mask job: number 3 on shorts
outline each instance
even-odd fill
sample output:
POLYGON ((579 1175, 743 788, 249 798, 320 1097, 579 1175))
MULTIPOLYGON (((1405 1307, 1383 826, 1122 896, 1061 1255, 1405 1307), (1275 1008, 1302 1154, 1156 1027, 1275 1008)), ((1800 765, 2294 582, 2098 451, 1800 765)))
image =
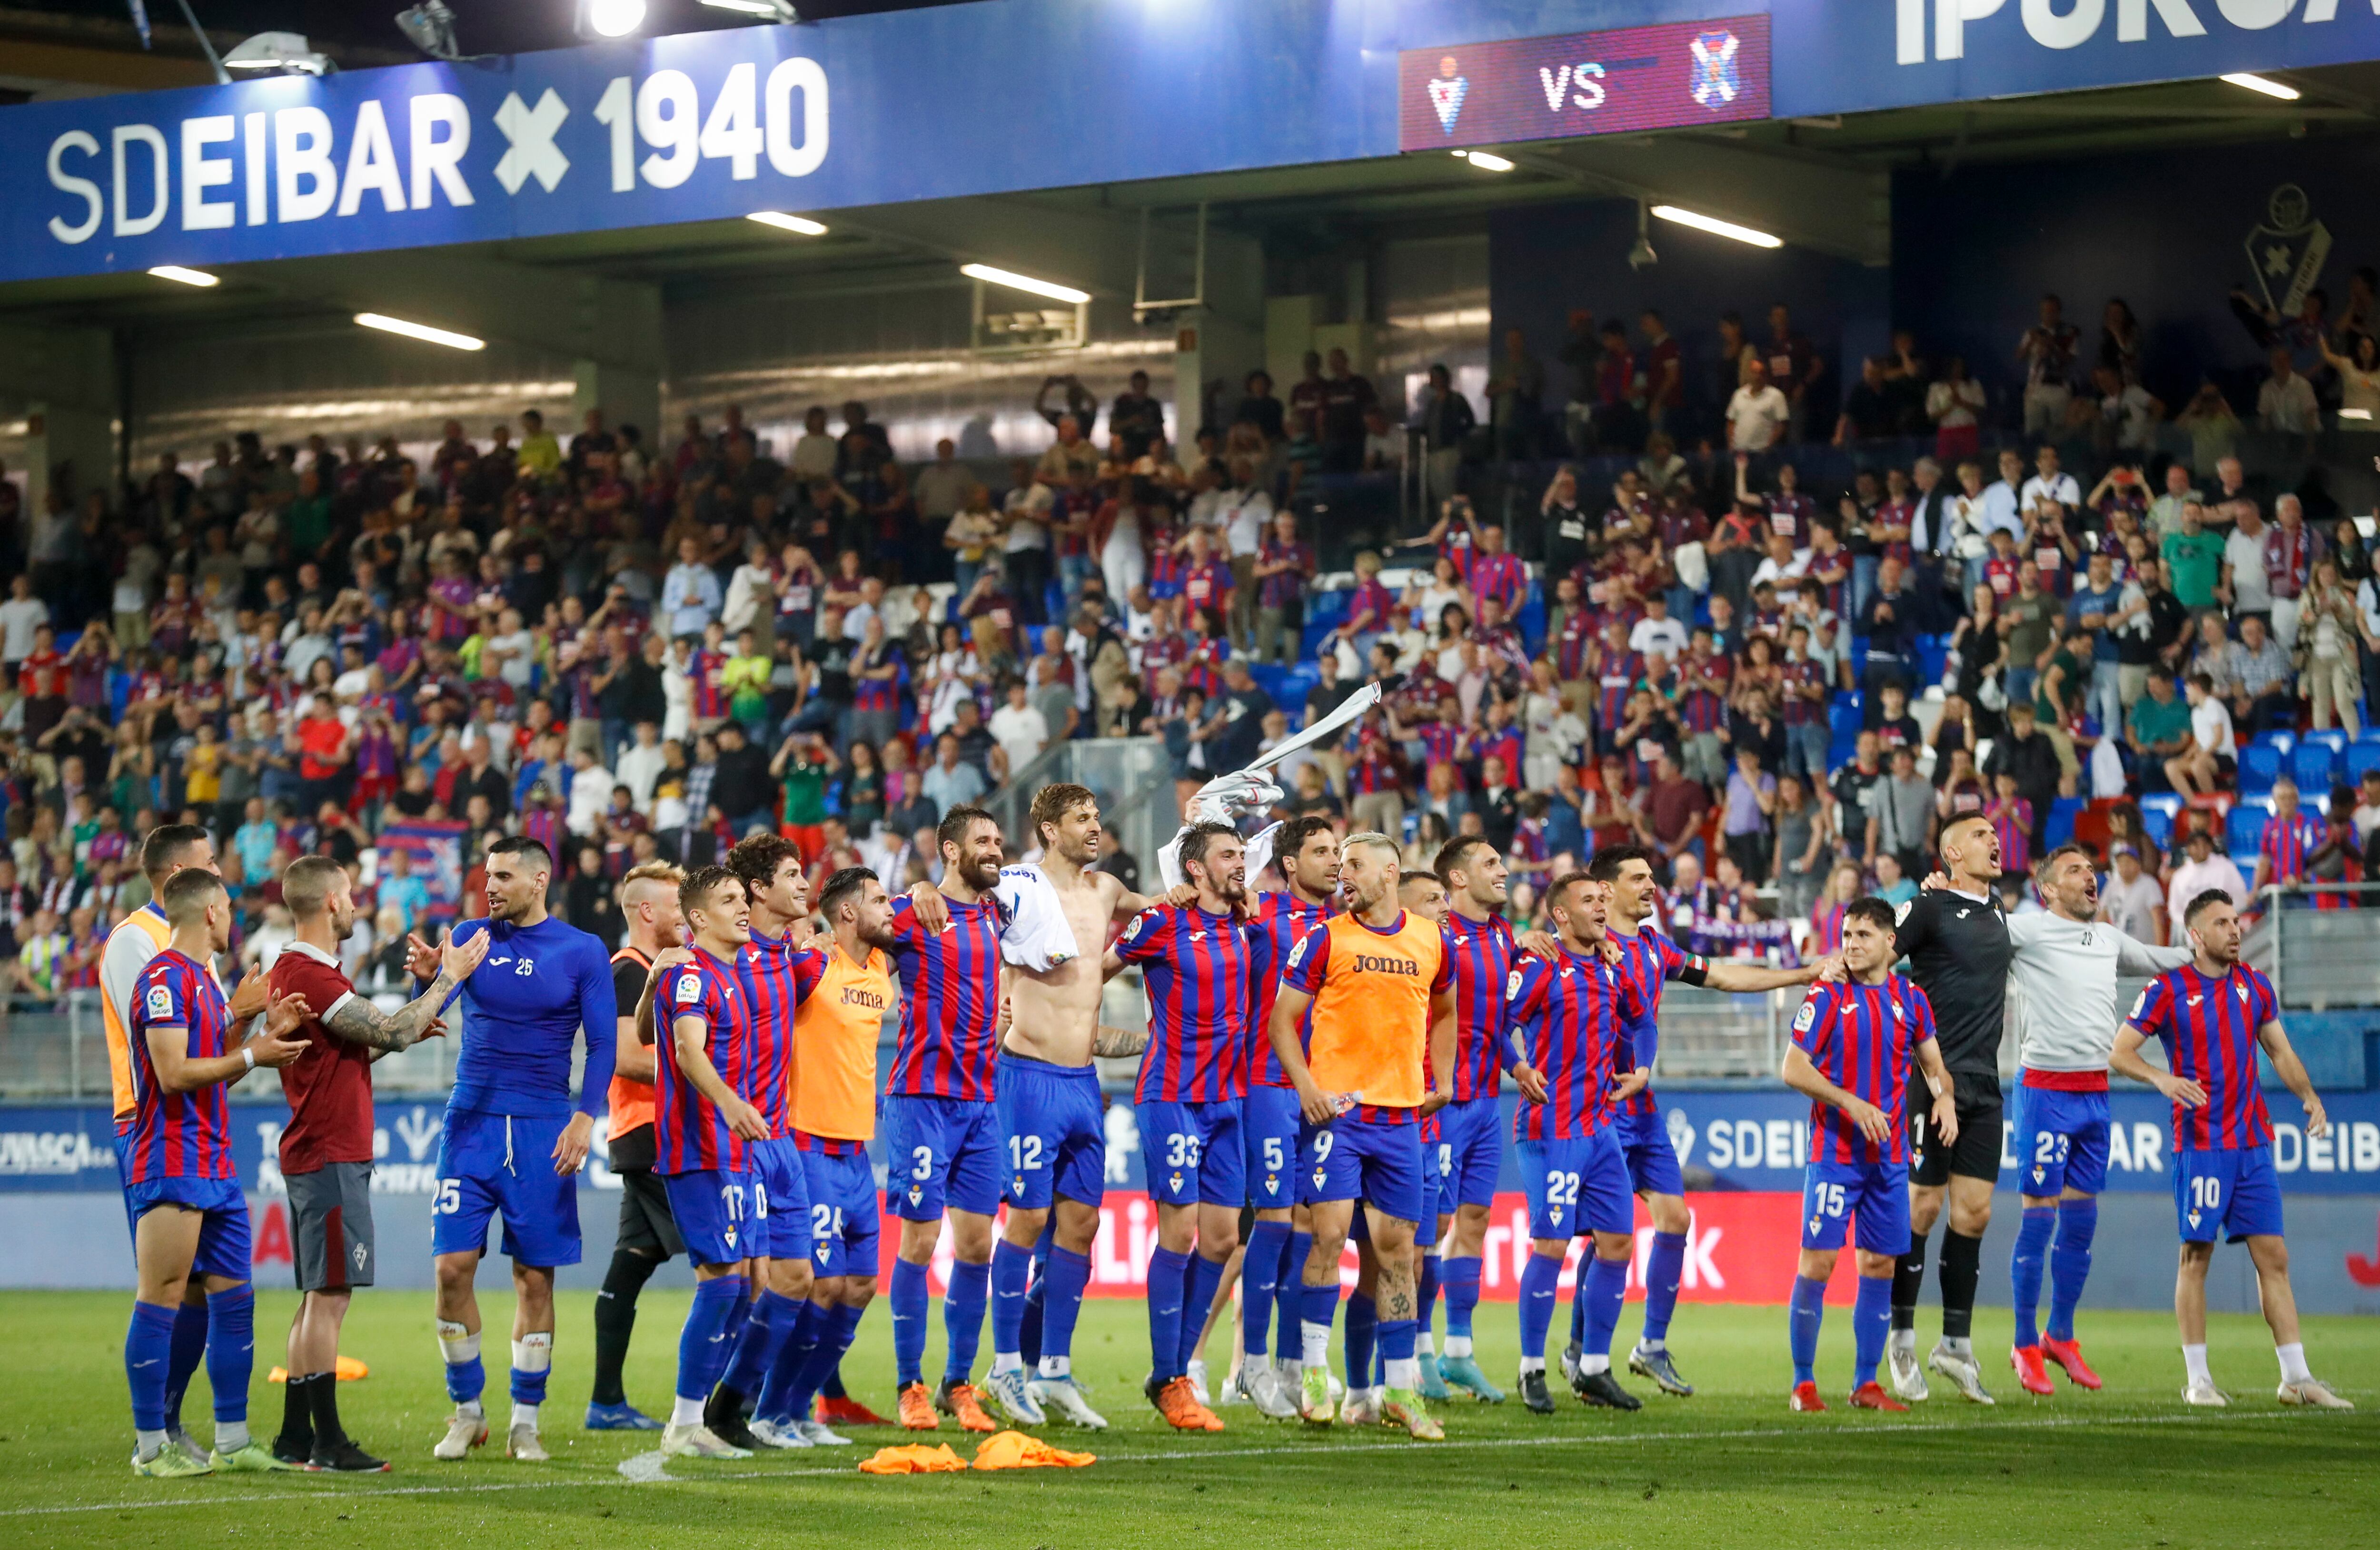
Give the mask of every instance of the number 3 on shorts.
POLYGON ((913 1164, 909 1177, 915 1180, 926 1180, 931 1178, 933 1170, 933 1152, 931 1146, 920 1145, 913 1150, 913 1164))

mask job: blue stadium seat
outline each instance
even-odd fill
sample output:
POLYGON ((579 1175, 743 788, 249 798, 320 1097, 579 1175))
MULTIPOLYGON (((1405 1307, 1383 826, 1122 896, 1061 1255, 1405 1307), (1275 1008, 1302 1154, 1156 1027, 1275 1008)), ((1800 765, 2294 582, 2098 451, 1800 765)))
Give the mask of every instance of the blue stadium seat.
POLYGON ((2083 799, 2060 797, 2054 799, 2044 832, 2045 852, 2070 841, 2074 836, 2076 821, 2087 804, 2083 799))
POLYGON ((2260 796, 2269 791, 2284 766, 2285 760, 2283 751, 2269 742, 2261 741, 2240 748, 2238 756, 2240 789, 2243 794, 2260 796))
POLYGON ((2244 799, 2232 807, 2227 816, 2225 836, 2226 849, 2235 854, 2244 850, 2252 855, 2258 849, 2264 824, 2272 817, 2269 802, 2244 799))
POLYGON ((2380 768, 2380 740, 2360 740, 2348 746, 2345 762, 2346 779, 2351 784, 2360 784, 2366 773, 2380 768))
POLYGON ((2293 732, 2282 730, 2272 730, 2261 734, 2253 740, 2258 743, 2269 745, 2277 749, 2286 759, 2294 750, 2298 738, 2293 732))
POLYGON ((2305 792, 2326 792, 2338 779, 2343 761, 2340 748, 2322 738, 2325 734, 2314 734, 2299 742, 2292 759, 2292 773, 2297 785, 2305 792))
POLYGON ((1917 637, 1916 649, 1919 669, 1918 691, 1941 681, 1946 667, 1949 646, 1949 636, 1929 634, 1917 637))
POLYGON ((2136 802, 2142 812, 2143 833, 2160 847, 2168 847, 2183 802, 2180 794, 2166 792, 2142 795, 2136 802))

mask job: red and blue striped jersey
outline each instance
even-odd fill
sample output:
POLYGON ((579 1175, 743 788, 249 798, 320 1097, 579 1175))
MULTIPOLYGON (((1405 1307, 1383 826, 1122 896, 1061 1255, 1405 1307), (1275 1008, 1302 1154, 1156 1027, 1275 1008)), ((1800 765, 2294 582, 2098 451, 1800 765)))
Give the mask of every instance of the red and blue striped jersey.
POLYGON ((2264 824, 2259 841, 2259 852, 2271 868, 2270 883, 2287 884, 2306 881, 2308 856, 2325 844, 2325 827, 2316 817, 2301 809, 2286 819, 2277 814, 2264 824))
POLYGON ((790 1135, 789 1103, 795 1059, 795 1015, 804 993, 796 970, 797 951, 790 937, 770 937, 756 930, 751 931, 751 943, 737 958, 740 985, 750 1013, 751 1037, 741 1095, 760 1110, 773 1139, 790 1135))
POLYGON ((656 1061, 655 1117, 658 1170, 665 1175, 704 1170, 743 1171, 747 1166, 747 1141, 735 1135, 714 1104, 678 1068, 674 1024, 682 1018, 700 1018, 706 1025, 704 1050, 726 1089, 748 1099, 748 1076, 752 1056, 753 1024, 737 968, 696 946, 692 960, 662 970, 654 992, 655 1040, 666 1042, 666 1048, 656 1061))
POLYGON ((1521 559, 1505 549, 1492 554, 1482 551, 1474 551, 1467 575, 1469 589, 1481 599, 1492 598, 1498 602, 1504 618, 1511 619, 1526 598, 1528 582, 1521 559))
POLYGON ((951 922, 940 934, 927 932, 905 896, 892 904, 892 929, 896 943, 890 951, 903 991, 894 1063, 886 1090, 889 1094, 941 1097, 987 1102, 993 1100, 1002 982, 1000 935, 1005 920, 995 896, 987 895, 976 904, 945 901, 951 922))
POLYGON ((1491 757, 1500 761, 1508 785, 1518 787, 1523 777, 1524 744, 1518 730, 1507 725, 1504 728, 1484 728, 1473 741, 1474 755, 1477 762, 1480 778, 1484 781, 1486 762, 1491 757))
POLYGON ((872 659, 855 657, 854 667, 873 672, 890 665, 899 669, 890 677, 865 677, 856 669, 852 675, 853 708, 856 712, 871 713, 897 712, 901 708, 903 691, 909 680, 905 658, 898 648, 888 645, 880 655, 872 659))
POLYGON ((2004 875, 2020 875, 2030 871, 2030 847, 2034 815, 2032 803, 2019 796, 2003 801, 1997 799, 1985 805, 1985 812, 1999 842, 2004 875))
POLYGON ((1637 652, 1606 650, 1602 653, 1597 674, 1597 705, 1598 727, 1607 732, 1622 725, 1626 714, 1626 703, 1631 693, 1645 673, 1645 660, 1637 652))
MULTIPOLYGON (((1705 959, 1680 947, 1670 937, 1644 924, 1633 934, 1613 931, 1609 937, 1621 947, 1621 971, 1636 983, 1642 1009, 1625 1022, 1617 1056, 1626 1069, 1653 1066, 1658 1052, 1658 1018, 1664 982, 1680 977, 1690 967, 1707 967, 1705 959)), ((1624 1103, 1621 1112, 1632 1116, 1648 1116, 1658 1112, 1655 1096, 1649 1085, 1624 1103)))
POLYGON ((1330 915, 1329 904, 1306 904, 1284 890, 1258 894, 1257 912, 1249 922, 1246 937, 1249 950, 1249 988, 1252 1009, 1248 1032, 1246 1072, 1249 1084, 1286 1089, 1291 1085, 1269 1042, 1269 1023, 1286 960, 1298 942, 1330 915))
POLYGON ((181 1035, 188 1059, 211 1059, 226 1054, 230 1048, 226 998, 210 969, 169 946, 145 965, 136 981, 128 1042, 136 1107, 127 1141, 127 1183, 137 1184, 166 1178, 231 1178, 237 1174, 228 1138, 226 1084, 218 1082, 188 1092, 167 1093, 160 1088, 147 1037, 152 1029, 181 1035))
POLYGON ((1211 914, 1196 906, 1158 905, 1135 915, 1115 945, 1121 960, 1142 965, 1151 1019, 1151 1032, 1135 1087, 1135 1101, 1210 1102, 1238 1099, 1245 1092, 1251 957, 1246 925, 1232 913, 1211 914))
POLYGON ((1451 909, 1440 924, 1452 973, 1452 990, 1457 1019, 1457 1054, 1451 1089, 1455 1103, 1497 1096, 1500 1092, 1505 1033, 1504 1003, 1508 980, 1519 951, 1512 928, 1500 914, 1475 921, 1451 909))
POLYGON ((1559 964, 1524 955, 1516 960, 1506 982, 1503 1030, 1517 1036, 1523 1056, 1544 1075, 1548 1093, 1545 1104, 1520 1103, 1515 1115, 1515 1139, 1525 1141, 1592 1135, 1609 1120, 1615 1051, 1624 1021, 1643 1014, 1645 1004, 1637 982, 1597 956, 1582 956, 1566 951, 1559 964))
POLYGON ((1827 687, 1826 670, 1817 663, 1807 658, 1789 659, 1779 666, 1783 724, 1788 726, 1803 726, 1825 719, 1828 714, 1828 701, 1823 696, 1814 699, 1808 696, 1808 689, 1827 687))
POLYGON ((1152 532, 1148 563, 1147 584, 1151 600, 1179 596, 1183 592, 1185 556, 1173 550, 1171 531, 1152 532))
POLYGON ((689 653, 687 673, 691 682, 691 714, 698 718, 722 718, 727 713, 728 697, 722 683, 726 655, 702 646, 689 653))
POLYGON ((1587 652, 1599 634, 1599 626, 1587 609, 1582 606, 1572 610, 1564 618, 1555 647, 1558 677, 1567 683, 1585 677, 1587 652))
POLYGON ((2143 989, 2126 1020, 2137 1030, 2162 1042, 2170 1071, 2204 1088, 2207 1103, 2196 1109, 2173 1105, 2173 1144, 2176 1151, 2226 1150, 2268 1145, 2274 1135, 2259 1084, 2258 1031, 2279 1016, 2272 982, 2256 969, 2238 963, 2224 977, 2210 979, 2190 964, 2161 973, 2143 989))
POLYGON ((1209 609, 1220 616, 1232 606, 1233 578, 1230 564, 1211 556, 1202 564, 1193 565, 1184 558, 1179 575, 1181 594, 1184 602, 1184 616, 1186 620, 1196 609, 1209 609))
POLYGON ((1430 721, 1412 729, 1412 738, 1423 744, 1426 764, 1453 763, 1456 760, 1463 731, 1458 724, 1442 721, 1430 721))
POLYGON ((1817 982, 1813 984, 1792 1024, 1792 1040, 1820 1074, 1843 1090, 1882 1110, 1891 1123, 1887 1142, 1871 1142, 1840 1109, 1813 1101, 1811 1112, 1812 1162, 1907 1163, 1908 1131, 1905 1110, 1912 1063, 1916 1047, 1937 1036, 1928 998, 1906 976, 1891 972, 1881 984, 1817 982))

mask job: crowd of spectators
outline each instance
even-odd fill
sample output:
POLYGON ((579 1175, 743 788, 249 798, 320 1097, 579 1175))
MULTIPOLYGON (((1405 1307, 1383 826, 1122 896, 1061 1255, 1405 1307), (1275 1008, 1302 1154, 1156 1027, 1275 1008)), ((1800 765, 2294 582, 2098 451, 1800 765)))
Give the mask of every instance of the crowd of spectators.
MULTIPOLYGON (((1539 885, 1609 842, 1645 842, 1661 858, 1673 930, 1706 951, 1779 956, 1826 946, 1850 897, 1913 892, 1945 818, 1982 811, 1999 825, 2012 877, 2042 851, 2061 799, 2092 799, 2117 919, 2180 869, 2228 867, 2222 817, 2257 734, 2365 725, 2380 655, 2380 614, 2365 533, 2255 478, 2192 402, 2191 458, 2152 451, 2164 409, 2127 377, 2138 334, 2113 302, 2085 389, 2075 334, 2048 301, 2024 341, 2023 449, 1982 447, 1989 405, 1955 360, 1934 371, 1903 335, 1828 413, 1817 394, 1828 365, 1777 308, 1765 342, 1723 319, 1721 380, 1690 395, 1683 352, 1650 313, 1637 334, 1572 317, 1573 398, 1557 413, 1517 332, 1475 407, 1441 366, 1402 413, 1334 350, 1281 395, 1257 372, 1230 415, 1177 448, 1144 373, 1104 406, 1072 376, 1043 384, 1050 444, 992 480, 952 448, 905 468, 863 403, 812 409, 789 446, 766 446, 735 409, 661 446, 592 411, 565 442, 533 409, 476 439, 458 421, 419 459, 391 439, 265 447, 254 434, 29 513, 0 480, 0 929, 20 997, 91 984, 108 926, 146 897, 131 860, 147 827, 177 817, 213 828, 250 957, 287 938, 275 878, 300 853, 358 863, 370 908, 354 967, 395 982, 406 933, 475 905, 477 859, 500 833, 531 833, 557 855, 556 908, 613 940, 614 878, 656 856, 698 865, 755 827, 782 829, 818 867, 869 863, 897 889, 938 870, 925 830, 1072 738, 1157 737, 1184 796, 1377 680, 1384 701, 1339 740, 1288 762, 1283 809, 1405 836, 1424 862, 1451 836, 1483 833, 1512 859, 1518 919, 1536 919, 1539 885), (1323 595, 1315 490, 1413 458, 1428 501, 1403 537, 1366 547, 1323 595), (1615 478, 1565 465, 1503 520, 1473 506, 1474 465, 1619 450, 1615 478), (1821 448, 1919 430, 1935 437, 1931 456, 1864 458, 1841 489, 1800 477, 1821 448), (2137 798, 2166 790, 2192 799, 2170 855, 2144 832, 2137 798), (451 852, 382 843, 391 824, 451 839, 451 852)), ((2277 789, 2253 883, 2359 879, 2380 813, 2378 779, 2353 792, 2277 789)), ((2311 340, 2344 405, 2355 407, 2368 336, 2269 321, 2277 361, 2311 340)))

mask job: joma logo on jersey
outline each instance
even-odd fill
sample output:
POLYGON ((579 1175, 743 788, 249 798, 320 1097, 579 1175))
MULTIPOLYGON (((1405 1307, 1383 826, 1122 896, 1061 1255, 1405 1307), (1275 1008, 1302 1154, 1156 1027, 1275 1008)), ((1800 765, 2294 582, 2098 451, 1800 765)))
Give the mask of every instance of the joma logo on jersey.
POLYGON ((880 993, 858 986, 844 986, 840 997, 842 1005, 862 1007, 880 1011, 885 1007, 885 999, 880 993))
POLYGON ((1419 977, 1421 971, 1419 964, 1410 958, 1391 958, 1359 953, 1353 958, 1354 970, 1360 973, 1378 973, 1407 977, 1419 977))

